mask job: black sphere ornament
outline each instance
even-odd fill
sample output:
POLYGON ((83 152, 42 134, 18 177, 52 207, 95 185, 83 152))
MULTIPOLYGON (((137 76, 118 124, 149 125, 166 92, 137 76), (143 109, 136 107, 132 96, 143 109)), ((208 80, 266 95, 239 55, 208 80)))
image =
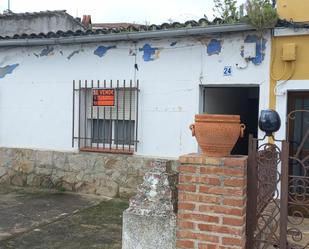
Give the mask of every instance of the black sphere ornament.
POLYGON ((266 133, 266 136, 272 136, 272 132, 273 133, 279 130, 281 125, 281 120, 279 114, 275 111, 271 109, 266 109, 268 110, 262 110, 261 113, 259 120, 259 128, 266 133))

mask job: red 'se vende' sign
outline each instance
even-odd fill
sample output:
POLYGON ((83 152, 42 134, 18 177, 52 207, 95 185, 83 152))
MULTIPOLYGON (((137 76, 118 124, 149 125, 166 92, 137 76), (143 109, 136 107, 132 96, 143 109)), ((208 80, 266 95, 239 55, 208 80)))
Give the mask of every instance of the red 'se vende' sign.
POLYGON ((114 106, 115 104, 115 90, 113 89, 93 89, 93 106, 114 106))

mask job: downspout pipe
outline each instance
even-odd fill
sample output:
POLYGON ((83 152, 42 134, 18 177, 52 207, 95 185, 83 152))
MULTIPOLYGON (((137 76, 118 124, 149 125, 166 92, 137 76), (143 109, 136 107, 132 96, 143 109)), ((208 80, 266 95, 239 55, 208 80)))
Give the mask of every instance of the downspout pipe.
POLYGON ((123 41, 135 41, 145 39, 154 39, 174 37, 197 36, 209 35, 213 34, 234 32, 251 31, 255 30, 252 26, 245 24, 236 24, 234 25, 217 25, 204 27, 200 27, 179 29, 164 30, 150 31, 121 33, 105 34, 94 34, 88 35, 76 36, 53 38, 46 38, 6 39, 0 40, 0 47, 38 46, 45 45, 70 44, 74 44, 102 42, 123 41))

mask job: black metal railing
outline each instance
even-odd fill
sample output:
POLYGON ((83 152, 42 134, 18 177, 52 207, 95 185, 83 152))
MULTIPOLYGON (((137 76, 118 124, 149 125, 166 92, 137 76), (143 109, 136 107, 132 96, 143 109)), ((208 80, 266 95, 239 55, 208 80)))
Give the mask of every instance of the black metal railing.
POLYGON ((285 249, 309 249, 309 171, 309 110, 293 110, 287 115, 286 128, 286 140, 280 141, 276 141, 276 143, 255 139, 251 135, 249 141, 248 174, 247 226, 247 249, 272 249, 276 248, 285 249))
POLYGON ((280 141, 281 146, 280 147, 274 143, 265 142, 264 140, 254 139, 251 134, 249 138, 248 178, 247 220, 247 249, 273 249, 273 246, 279 246, 284 237, 286 239, 286 233, 280 233, 278 229, 283 226, 282 222, 286 222, 287 216, 284 202, 286 202, 285 197, 287 191, 283 191, 281 188, 285 186, 287 179, 286 171, 287 167, 288 149, 288 143, 285 141, 280 141))
POLYGON ((121 81, 117 80, 114 83, 112 80, 96 81, 93 80, 89 81, 73 80, 73 106, 72 129, 72 147, 77 146, 80 150, 85 151, 109 152, 126 153, 131 154, 137 150, 138 138, 138 109, 139 87, 139 81, 133 82, 133 80, 126 81, 126 80, 121 81))

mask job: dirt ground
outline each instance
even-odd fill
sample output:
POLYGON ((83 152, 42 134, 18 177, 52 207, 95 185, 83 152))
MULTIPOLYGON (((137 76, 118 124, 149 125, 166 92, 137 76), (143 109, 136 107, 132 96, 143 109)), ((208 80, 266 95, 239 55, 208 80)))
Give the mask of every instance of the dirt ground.
POLYGON ((70 249, 88 249, 92 248, 105 249, 121 249, 122 213, 128 206, 128 201, 119 199, 109 200, 93 196, 87 196, 64 192, 51 191, 32 189, 10 188, 0 186, 0 249, 55 249, 59 248, 70 249))

